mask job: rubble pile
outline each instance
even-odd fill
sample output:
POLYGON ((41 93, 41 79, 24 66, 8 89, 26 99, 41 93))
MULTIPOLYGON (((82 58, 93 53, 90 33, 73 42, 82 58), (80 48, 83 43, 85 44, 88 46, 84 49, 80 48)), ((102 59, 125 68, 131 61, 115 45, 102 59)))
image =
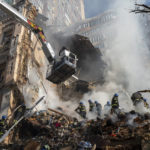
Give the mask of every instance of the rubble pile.
POLYGON ((116 114, 111 114, 104 119, 103 120, 98 118, 94 120, 82 120, 80 121, 75 118, 72 118, 55 112, 45 111, 40 111, 42 112, 37 112, 33 114, 30 118, 24 120, 16 127, 14 129, 11 133, 12 135, 11 144, 7 146, 1 143, 1 147, 13 150, 14 149, 22 150, 20 149, 31 150, 29 149, 37 150, 42 149, 45 145, 49 149, 64 150, 62 149, 74 150, 82 148, 85 149, 120 150, 124 149, 126 150, 130 150, 134 149, 139 150, 143 149, 145 150, 150 148, 150 132, 149 134, 150 128, 149 120, 150 118, 150 114, 140 115, 132 111, 128 113, 122 113, 116 116, 116 114), (132 118, 136 115, 132 121, 132 125, 130 119, 128 118, 132 118), (118 118, 114 120, 114 116, 118 118), (90 145, 87 147, 84 145, 90 145))
MULTIPOLYGON (((36 117, 36 115, 29 119, 25 122, 27 124, 22 124, 22 127, 20 131, 26 127, 29 127, 29 130, 27 131, 27 135, 23 135, 28 138, 28 131, 31 130, 30 133, 31 139, 33 136, 33 134, 36 138, 36 140, 39 140, 43 145, 44 143, 50 145, 51 148, 57 149, 62 147, 71 146, 77 145, 77 144, 81 139, 81 137, 79 133, 79 130, 76 129, 77 124, 74 121, 68 120, 63 116, 55 115, 48 116, 45 114, 41 114, 36 117), (33 130, 34 132, 31 131, 33 130)), ((22 135, 22 134, 23 133, 19 134, 22 135)))
MULTIPOLYGON (((26 28, 17 24, 15 25, 13 20, 13 26, 20 26, 16 34, 16 36, 10 35, 10 30, 6 32, 6 37, 9 36, 14 38, 18 38, 15 55, 16 59, 14 67, 13 84, 10 84, 11 94, 6 96, 10 98, 10 109, 7 116, 4 115, 0 121, 0 150, 83 150, 150 150, 150 113, 143 113, 139 114, 137 110, 142 103, 144 109, 149 110, 149 105, 146 98, 143 97, 141 93, 145 92, 149 92, 149 90, 140 91, 132 94, 131 99, 136 111, 126 112, 121 109, 118 98, 119 96, 116 92, 111 101, 107 101, 103 108, 99 101, 88 100, 89 104, 89 109, 87 112, 87 102, 83 102, 82 99, 85 93, 92 93, 92 89, 96 88, 96 85, 100 83, 104 83, 104 69, 106 64, 100 59, 102 55, 100 51, 92 45, 88 38, 78 35, 74 35, 72 38, 68 37, 65 41, 69 44, 64 44, 70 47, 68 49, 64 47, 60 50, 59 55, 63 54, 63 57, 58 57, 58 60, 43 54, 52 47, 47 42, 42 28, 34 24, 35 17, 38 15, 38 10, 27 1, 25 6, 22 10, 23 15, 30 19, 25 23, 26 28), (33 113, 33 110, 47 109, 48 107, 52 107, 46 100, 55 102, 51 93, 50 93, 54 87, 58 90, 57 93, 61 100, 70 101, 77 101, 70 104, 72 105, 79 101, 79 106, 73 111, 79 115, 77 119, 64 114, 66 110, 59 106, 57 110, 50 109, 43 111, 37 111, 33 113), (47 79, 57 84, 64 81, 60 85, 53 85, 45 81, 45 69, 52 66, 52 76, 50 75, 47 79), (42 101, 47 107, 41 108, 43 107, 35 108, 42 101), (75 68, 77 62, 78 77, 72 75, 75 73, 76 67, 75 68), (89 119, 88 114, 94 115, 94 119, 89 119), (60 76, 59 72, 63 72, 62 76, 60 76), (70 79, 64 82, 70 76, 72 76, 70 79), (45 61, 45 56, 49 58, 45 61), (64 67, 60 68, 62 63, 64 67), (72 65, 68 67, 68 63, 72 65), (103 113, 104 110, 108 112, 103 113), (65 62, 67 66, 64 66, 65 62), (39 97, 40 99, 36 101, 39 97)), ((61 44, 65 43, 63 39, 61 44)), ((13 67, 13 64, 7 66, 13 67)), ((8 46, 8 38, 6 43, 8 46)), ((5 88, 3 91, 7 91, 5 88)), ((7 9, 8 12, 9 7, 7 9)))
POLYGON ((82 141, 83 137, 81 135, 79 126, 80 127, 81 126, 77 119, 68 118, 59 114, 50 114, 47 112, 40 112, 36 113, 31 117, 27 119, 22 121, 14 130, 12 133, 14 134, 12 138, 12 142, 15 144, 16 143, 20 143, 20 145, 26 149, 32 143, 39 143, 37 144, 41 146, 40 147, 44 146, 46 144, 50 146, 51 148, 56 149, 57 149, 70 146, 73 148, 81 141, 82 141))

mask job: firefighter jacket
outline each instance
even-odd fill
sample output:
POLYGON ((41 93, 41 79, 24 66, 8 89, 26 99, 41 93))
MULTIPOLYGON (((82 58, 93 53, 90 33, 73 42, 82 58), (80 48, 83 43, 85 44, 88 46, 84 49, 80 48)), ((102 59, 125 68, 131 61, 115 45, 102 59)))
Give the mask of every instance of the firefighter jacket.
POLYGON ((77 113, 78 111, 81 112, 86 112, 86 109, 84 105, 78 105, 80 106, 76 109, 77 113))
POLYGON ((112 100, 112 108, 119 108, 119 104, 118 97, 116 96, 114 96, 112 100))
POLYGON ((89 105, 89 111, 93 111, 94 107, 94 103, 90 102, 89 105))
POLYGON ((5 123, 5 120, 0 120, 0 127, 3 127, 5 123))
POLYGON ((96 103, 96 108, 98 112, 101 112, 102 108, 101 104, 99 102, 97 105, 96 103))

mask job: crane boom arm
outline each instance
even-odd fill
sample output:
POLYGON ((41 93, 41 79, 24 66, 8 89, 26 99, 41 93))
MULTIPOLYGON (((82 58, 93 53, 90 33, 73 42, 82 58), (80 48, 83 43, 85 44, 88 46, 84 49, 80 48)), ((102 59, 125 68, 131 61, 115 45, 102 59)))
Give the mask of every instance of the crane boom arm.
POLYGON ((18 11, 3 0, 0 0, 0 9, 12 17, 16 19, 15 20, 19 22, 23 25, 28 29, 35 33, 38 37, 38 38, 41 42, 43 51, 49 63, 53 63, 52 64, 51 68, 48 68, 46 76, 46 79, 56 84, 63 82, 69 78, 74 74, 75 74, 76 70, 77 61, 76 56, 65 48, 62 48, 62 49, 61 53, 64 55, 61 55, 59 60, 56 60, 54 51, 50 43, 46 41, 46 38, 44 34, 43 29, 35 24, 30 20, 26 18, 19 12, 18 11))
POLYGON ((14 17, 15 19, 27 28, 37 34, 40 41, 41 41, 42 45, 43 51, 49 62, 53 61, 54 60, 55 54, 53 49, 51 45, 46 40, 46 38, 44 34, 43 29, 35 24, 31 21, 26 18, 14 8, 5 2, 3 1, 5 0, 0 0, 0 9, 9 15, 14 17))

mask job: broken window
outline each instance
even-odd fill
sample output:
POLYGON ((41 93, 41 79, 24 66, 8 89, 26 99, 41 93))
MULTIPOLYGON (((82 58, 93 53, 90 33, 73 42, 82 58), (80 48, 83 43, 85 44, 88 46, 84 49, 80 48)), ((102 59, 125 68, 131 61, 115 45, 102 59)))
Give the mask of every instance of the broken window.
POLYGON ((3 80, 3 70, 0 70, 0 82, 4 81, 3 80))
POLYGON ((13 30, 11 29, 12 30, 8 30, 3 33, 3 35, 2 44, 10 46, 11 38, 12 38, 13 30))

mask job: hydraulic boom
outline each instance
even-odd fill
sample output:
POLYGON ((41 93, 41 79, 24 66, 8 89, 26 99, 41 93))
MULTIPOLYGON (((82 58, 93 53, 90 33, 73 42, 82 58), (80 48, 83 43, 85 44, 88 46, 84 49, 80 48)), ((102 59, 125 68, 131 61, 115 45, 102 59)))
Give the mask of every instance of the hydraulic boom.
POLYGON ((45 55, 49 61, 49 62, 53 61, 53 60, 55 56, 55 54, 50 44, 50 43, 47 42, 42 28, 36 25, 29 20, 27 19, 20 13, 14 8, 8 4, 3 0, 0 0, 0 10, 1 8, 4 12, 13 17, 19 22, 27 28, 37 34, 42 44, 43 50, 45 54, 45 55))
POLYGON ((74 74, 75 74, 76 70, 77 59, 75 55, 71 52, 65 48, 62 48, 61 50, 61 54, 63 54, 58 57, 61 57, 57 60, 53 49, 49 42, 47 42, 42 28, 38 26, 28 19, 26 18, 14 8, 7 3, 3 0, 0 0, 0 9, 6 13, 10 16, 14 17, 15 19, 27 28, 33 32, 37 35, 39 39, 42 44, 42 48, 44 53, 50 64, 53 64, 52 68, 47 71, 48 72, 46 78, 48 80, 56 84, 58 84, 65 81, 66 80, 74 74))

